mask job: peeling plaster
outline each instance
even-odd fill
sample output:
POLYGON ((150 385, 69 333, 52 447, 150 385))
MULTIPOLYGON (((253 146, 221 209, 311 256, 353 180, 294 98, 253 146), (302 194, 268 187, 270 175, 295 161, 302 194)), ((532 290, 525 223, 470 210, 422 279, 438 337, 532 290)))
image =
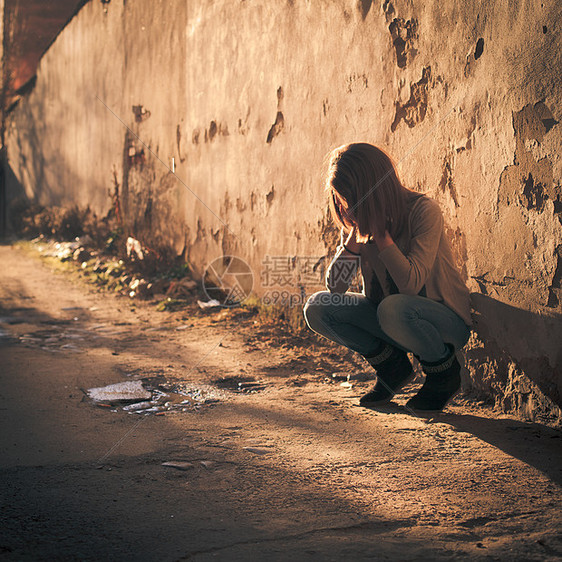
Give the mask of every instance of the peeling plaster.
POLYGON ((428 106, 429 81, 431 77, 431 67, 425 67, 422 71, 422 76, 419 81, 410 85, 410 99, 404 104, 396 103, 396 111, 394 120, 391 126, 391 131, 395 132, 400 121, 402 120, 411 128, 424 121, 428 106))

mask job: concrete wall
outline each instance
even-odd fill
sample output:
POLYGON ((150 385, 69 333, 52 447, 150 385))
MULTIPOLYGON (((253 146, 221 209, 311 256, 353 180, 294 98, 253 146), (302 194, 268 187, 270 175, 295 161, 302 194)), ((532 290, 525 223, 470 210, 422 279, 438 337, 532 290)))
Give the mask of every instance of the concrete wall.
POLYGON ((386 147, 399 163, 400 175, 408 187, 426 192, 441 204, 452 242, 473 297, 475 330, 465 353, 473 387, 493 397, 505 407, 532 416, 559 415, 562 402, 562 191, 561 6, 558 0, 477 2, 317 0, 204 0, 113 0, 106 4, 91 0, 67 26, 41 61, 35 88, 10 115, 7 134, 10 166, 28 195, 46 204, 89 204, 103 214, 111 204, 107 192, 118 184, 129 230, 150 243, 170 243, 202 271, 211 259, 229 253, 245 258, 258 278, 266 255, 319 256, 331 253, 334 243, 321 184, 325 156, 332 147, 359 139, 386 147))

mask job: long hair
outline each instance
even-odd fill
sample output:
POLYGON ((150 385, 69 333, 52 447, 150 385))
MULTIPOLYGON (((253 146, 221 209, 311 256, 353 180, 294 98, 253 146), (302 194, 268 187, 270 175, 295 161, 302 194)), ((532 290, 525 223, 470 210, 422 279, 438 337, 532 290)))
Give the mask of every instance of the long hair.
POLYGON ((404 187, 399 179, 394 165, 388 154, 379 148, 367 143, 351 143, 339 147, 331 151, 325 187, 331 214, 337 226, 349 230, 335 200, 338 194, 347 204, 349 212, 357 225, 359 233, 364 236, 370 236, 376 234, 383 236, 386 229, 394 239, 401 233, 407 222, 407 195, 411 191, 404 187))

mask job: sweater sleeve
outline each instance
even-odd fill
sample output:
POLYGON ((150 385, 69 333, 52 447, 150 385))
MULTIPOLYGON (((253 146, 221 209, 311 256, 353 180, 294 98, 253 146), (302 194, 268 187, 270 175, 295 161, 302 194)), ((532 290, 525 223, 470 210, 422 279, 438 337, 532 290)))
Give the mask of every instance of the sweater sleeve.
POLYGON ((340 233, 340 241, 333 259, 328 267, 326 274, 326 287, 330 292, 337 293, 346 293, 357 272, 360 264, 360 257, 344 253, 344 230, 342 229, 340 233))
POLYGON ((433 267, 438 250, 444 222, 441 210, 437 202, 429 198, 426 203, 418 206, 412 210, 410 248, 408 254, 404 255, 397 245, 393 244, 380 251, 379 257, 385 265, 401 294, 417 295, 423 287, 433 267))

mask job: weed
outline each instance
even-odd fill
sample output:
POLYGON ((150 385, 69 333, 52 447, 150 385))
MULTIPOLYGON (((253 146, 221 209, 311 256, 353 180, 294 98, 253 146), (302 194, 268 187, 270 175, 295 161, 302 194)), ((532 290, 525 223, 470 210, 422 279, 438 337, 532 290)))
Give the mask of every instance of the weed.
POLYGON ((184 308, 189 304, 187 300, 181 299, 176 299, 168 297, 157 304, 156 310, 160 312, 169 311, 175 311, 184 308))
POLYGON ((256 313, 259 321, 266 323, 284 324, 292 334, 304 334, 310 332, 304 319, 302 308, 298 306, 280 305, 266 304, 256 295, 252 294, 242 302, 242 307, 249 311, 256 313))

